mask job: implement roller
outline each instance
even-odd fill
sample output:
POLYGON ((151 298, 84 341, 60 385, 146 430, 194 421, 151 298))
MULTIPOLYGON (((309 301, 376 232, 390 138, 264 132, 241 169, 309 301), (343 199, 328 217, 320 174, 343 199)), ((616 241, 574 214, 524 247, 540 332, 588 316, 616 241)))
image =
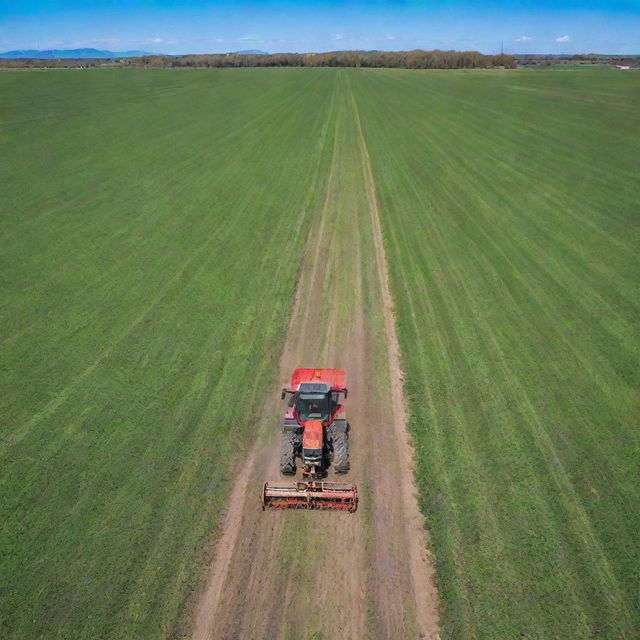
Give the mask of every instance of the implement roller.
POLYGON ((295 483, 264 483, 262 500, 263 509, 290 509, 345 510, 351 513, 356 511, 358 499, 356 486, 344 483, 316 481, 302 481, 295 483))

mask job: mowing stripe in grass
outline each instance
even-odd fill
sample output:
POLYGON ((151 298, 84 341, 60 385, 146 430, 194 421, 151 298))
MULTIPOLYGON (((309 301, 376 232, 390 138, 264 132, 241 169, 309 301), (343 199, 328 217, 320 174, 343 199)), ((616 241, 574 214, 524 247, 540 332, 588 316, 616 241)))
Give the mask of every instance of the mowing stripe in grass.
MULTIPOLYGON (((380 71, 353 75, 377 184, 388 251, 420 467, 418 477, 437 556, 446 637, 630 637, 637 620, 632 605, 637 580, 632 569, 638 543, 633 514, 638 512, 636 467, 632 453, 632 408, 637 400, 637 335, 632 320, 637 314, 638 265, 629 228, 639 197, 629 159, 637 155, 637 140, 622 132, 638 120, 630 101, 617 100, 615 118, 599 104, 562 100, 564 75, 520 73, 441 74, 380 71), (552 107, 539 92, 509 92, 512 85, 550 81, 556 91, 552 107)), ((581 80, 610 86, 613 94, 630 98, 628 81, 586 70, 581 80)))
POLYGON ((3 148, 16 161, 3 165, 3 228, 11 239, 3 244, 5 299, 3 365, 4 472, 2 477, 3 611, 0 634, 15 637, 159 637, 177 631, 185 598, 193 582, 202 550, 224 501, 230 461, 247 439, 281 343, 303 241, 317 197, 316 187, 333 81, 331 73, 307 74, 289 70, 272 74, 82 74, 25 76, 25 85, 11 97, 31 103, 31 91, 55 92, 56 128, 36 119, 3 128, 3 148), (63 108, 79 97, 82 107, 63 108), (32 181, 47 170, 49 180, 32 181))

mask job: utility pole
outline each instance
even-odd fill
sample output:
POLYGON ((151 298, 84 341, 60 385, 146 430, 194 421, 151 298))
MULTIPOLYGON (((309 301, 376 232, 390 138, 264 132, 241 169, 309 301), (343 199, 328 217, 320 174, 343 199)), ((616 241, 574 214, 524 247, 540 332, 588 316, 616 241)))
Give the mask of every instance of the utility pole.
POLYGON ((501 41, 501 55, 504 55, 503 45, 503 41, 501 41))

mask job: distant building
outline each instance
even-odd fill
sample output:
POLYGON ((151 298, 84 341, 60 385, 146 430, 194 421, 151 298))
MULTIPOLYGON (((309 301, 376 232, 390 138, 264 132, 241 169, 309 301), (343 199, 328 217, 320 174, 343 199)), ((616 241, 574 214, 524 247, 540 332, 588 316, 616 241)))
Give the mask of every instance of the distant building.
POLYGON ((616 68, 620 70, 628 70, 630 69, 630 65, 616 65, 616 68))

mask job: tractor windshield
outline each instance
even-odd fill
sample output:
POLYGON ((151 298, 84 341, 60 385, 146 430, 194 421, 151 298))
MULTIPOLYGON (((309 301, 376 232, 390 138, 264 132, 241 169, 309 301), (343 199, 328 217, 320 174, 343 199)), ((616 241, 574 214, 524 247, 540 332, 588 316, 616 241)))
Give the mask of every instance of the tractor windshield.
POLYGON ((317 419, 325 422, 330 417, 328 398, 326 394, 317 394, 307 393, 298 395, 297 407, 298 417, 300 421, 306 421, 312 419, 317 419))

